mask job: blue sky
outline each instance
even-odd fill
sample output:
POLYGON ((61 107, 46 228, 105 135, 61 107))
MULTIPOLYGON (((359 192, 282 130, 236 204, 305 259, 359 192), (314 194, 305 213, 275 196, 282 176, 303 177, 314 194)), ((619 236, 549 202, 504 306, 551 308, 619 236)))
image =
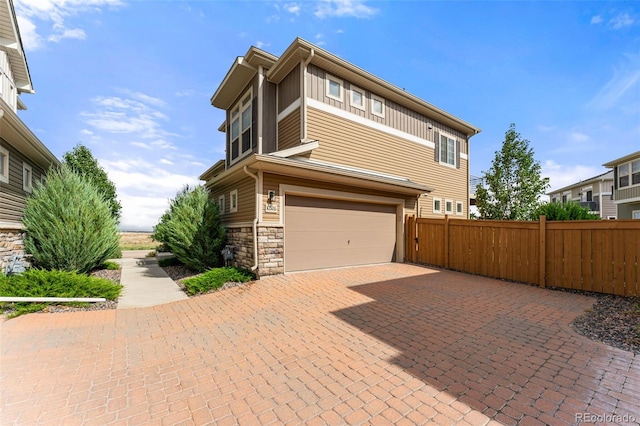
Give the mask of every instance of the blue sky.
POLYGON ((536 2, 356 1, 204 1, 48 0, 14 0, 36 95, 21 96, 29 109, 20 113, 22 119, 59 159, 78 142, 88 146, 116 184, 123 209, 121 228, 128 230, 151 230, 175 193, 186 184, 197 184, 199 175, 224 155, 224 135, 216 130, 224 119, 224 112, 211 106, 209 100, 236 56, 244 54, 252 44, 279 56, 297 35, 481 128, 483 132, 471 139, 471 174, 480 175, 489 168, 511 122, 530 143, 554 189, 606 171, 600 164, 640 149, 640 2, 536 2))

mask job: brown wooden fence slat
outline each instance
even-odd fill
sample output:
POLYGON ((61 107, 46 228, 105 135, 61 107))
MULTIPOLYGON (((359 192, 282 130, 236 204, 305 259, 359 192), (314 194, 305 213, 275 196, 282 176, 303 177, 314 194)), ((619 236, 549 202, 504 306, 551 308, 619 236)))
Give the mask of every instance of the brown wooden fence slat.
POLYGON ((433 265, 486 276, 534 284, 632 296, 640 295, 640 220, 547 222, 543 217, 540 222, 488 221, 453 219, 429 219, 406 216, 405 221, 405 260, 433 265))

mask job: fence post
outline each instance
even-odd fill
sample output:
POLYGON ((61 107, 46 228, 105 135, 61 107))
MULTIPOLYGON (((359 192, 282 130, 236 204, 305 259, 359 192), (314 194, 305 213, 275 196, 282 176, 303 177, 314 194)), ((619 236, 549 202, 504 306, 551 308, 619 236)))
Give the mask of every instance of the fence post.
POLYGON ((445 215, 444 228, 444 268, 447 269, 449 268, 449 215, 445 215))
POLYGON ((539 248, 540 252, 539 259, 539 286, 544 288, 546 285, 546 215, 541 215, 539 219, 539 248))

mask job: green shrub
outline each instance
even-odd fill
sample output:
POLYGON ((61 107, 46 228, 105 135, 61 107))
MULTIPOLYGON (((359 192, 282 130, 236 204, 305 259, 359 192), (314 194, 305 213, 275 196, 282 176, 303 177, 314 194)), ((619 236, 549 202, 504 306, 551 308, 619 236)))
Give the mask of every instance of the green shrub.
POLYGON ((26 228, 25 250, 32 255, 33 264, 37 267, 52 270, 87 272, 95 268, 108 259, 117 255, 119 238, 116 219, 112 217, 108 204, 93 185, 83 178, 69 170, 65 165, 49 172, 45 185, 36 185, 32 195, 27 199, 23 221, 26 228))
POLYGON ((538 220, 541 215, 545 215, 547 221, 574 220, 596 220, 600 219, 598 215, 590 212, 587 207, 583 207, 577 202, 573 201, 569 201, 565 203, 555 203, 553 202, 540 204, 532 214, 531 219, 534 220, 538 220))
POLYGON ((121 269, 120 264, 119 264, 115 262, 109 261, 105 261, 100 265, 98 269, 117 270, 121 269))
POLYGON ((183 265, 183 264, 180 260, 175 257, 169 257, 167 258, 159 259, 157 264, 161 267, 172 266, 176 266, 183 265))
MULTIPOLYGON (((48 271, 39 269, 30 269, 19 275, 0 276, 0 295, 7 297, 11 296, 16 297, 101 297, 111 300, 118 299, 122 286, 105 279, 70 272, 55 270, 48 271)), ((12 306, 15 310, 11 317, 30 312, 35 312, 43 309, 48 304, 20 303, 4 303, 0 306, 5 309, 12 306)))
POLYGON ((209 196, 208 190, 202 186, 192 188, 185 186, 170 203, 169 209, 164 213, 159 222, 154 228, 153 239, 162 243, 184 264, 193 270, 201 272, 220 265, 222 261, 221 252, 226 240, 226 230, 221 224, 218 206, 209 196))
POLYGON ((198 276, 186 279, 182 282, 185 286, 186 290, 189 295, 194 295, 200 293, 204 293, 208 291, 222 287, 225 283, 232 282, 247 282, 253 280, 255 277, 250 271, 231 267, 223 267, 210 270, 198 276))

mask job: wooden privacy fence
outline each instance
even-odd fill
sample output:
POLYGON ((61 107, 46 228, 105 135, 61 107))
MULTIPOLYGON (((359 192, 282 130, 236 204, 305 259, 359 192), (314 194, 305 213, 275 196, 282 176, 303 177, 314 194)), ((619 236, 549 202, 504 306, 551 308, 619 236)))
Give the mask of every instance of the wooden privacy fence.
POLYGON ((640 220, 560 221, 546 221, 543 215, 538 222, 473 220, 453 219, 430 219, 407 216, 405 222, 405 255, 406 261, 433 265, 459 271, 497 278, 534 284, 619 295, 640 296, 640 220))

